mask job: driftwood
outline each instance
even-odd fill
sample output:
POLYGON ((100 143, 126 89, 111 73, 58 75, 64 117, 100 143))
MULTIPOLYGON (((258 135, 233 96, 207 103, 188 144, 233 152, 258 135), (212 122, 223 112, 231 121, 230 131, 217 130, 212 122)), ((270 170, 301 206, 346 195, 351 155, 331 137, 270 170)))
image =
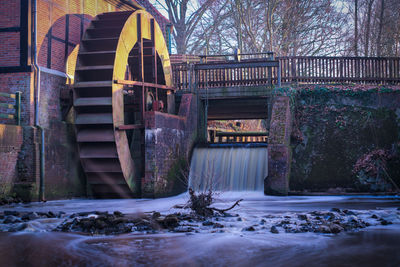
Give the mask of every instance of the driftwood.
POLYGON ((240 199, 238 200, 230 207, 226 209, 220 209, 212 207, 211 208, 212 210, 217 211, 221 213, 223 213, 232 209, 236 206, 240 204, 239 203, 244 199, 240 199))
POLYGON ((244 199, 240 199, 235 202, 231 207, 224 209, 220 209, 212 207, 210 207, 213 201, 212 192, 211 190, 206 193, 202 193, 196 194, 194 190, 190 188, 189 189, 190 200, 186 206, 193 210, 196 214, 200 216, 207 217, 213 216, 215 210, 216 211, 220 213, 223 213, 232 209, 238 205, 244 199))

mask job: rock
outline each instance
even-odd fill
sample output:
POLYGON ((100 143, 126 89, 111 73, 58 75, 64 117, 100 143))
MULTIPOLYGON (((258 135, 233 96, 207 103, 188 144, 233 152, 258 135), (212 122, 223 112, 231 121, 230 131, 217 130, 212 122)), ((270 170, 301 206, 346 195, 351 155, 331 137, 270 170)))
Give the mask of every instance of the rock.
POLYGON ((308 216, 305 214, 299 214, 298 217, 300 220, 308 220, 308 216))
POLYGON ((154 219, 156 219, 160 217, 161 216, 160 212, 153 212, 152 217, 154 219))
POLYGON ((61 218, 64 217, 64 216, 66 213, 62 211, 59 211, 57 215, 57 218, 61 218))
POLYGON ((325 213, 323 218, 326 220, 332 221, 336 219, 336 215, 334 213, 330 212, 326 213, 325 213))
POLYGON ((16 211, 5 210, 4 213, 5 216, 9 216, 10 215, 15 216, 19 216, 20 213, 16 211))
POLYGON ((195 229, 194 228, 186 226, 179 226, 173 229, 175 230, 172 231, 179 233, 186 233, 191 232, 195 229))
POLYGON ((275 234, 279 234, 279 231, 276 226, 272 226, 270 230, 271 233, 275 234))
POLYGON ((265 219, 261 219, 260 224, 260 225, 264 225, 266 222, 266 220, 265 219))
POLYGON ((325 233, 331 233, 330 227, 329 227, 326 225, 321 225, 318 230, 318 232, 325 233))
POLYGON ((340 213, 342 211, 338 208, 332 208, 331 211, 340 213))
POLYGON ((345 229, 341 226, 337 224, 331 224, 330 227, 329 226, 331 232, 337 234, 335 233, 339 233, 345 229))
POLYGON ((179 221, 175 214, 171 214, 169 215, 168 215, 164 218, 163 223, 166 228, 173 228, 179 226, 179 221))
POLYGON ((214 223, 213 228, 224 228, 224 225, 223 225, 219 223, 214 223))
POLYGON ((250 227, 243 228, 242 231, 255 231, 255 228, 252 226, 248 226, 250 227))
POLYGON ((50 212, 47 212, 47 217, 50 218, 56 218, 56 216, 52 211, 48 211, 50 212))
POLYGON ((100 219, 96 219, 95 222, 94 226, 99 229, 103 229, 107 227, 107 223, 104 221, 100 219))
POLYGON ((356 215, 356 213, 352 211, 350 211, 346 209, 347 210, 343 210, 343 212, 347 215, 356 215))
POLYGON ((378 216, 375 214, 374 213, 371 217, 371 218, 376 219, 378 219, 378 216))
POLYGON ((16 226, 12 227, 7 231, 10 232, 16 232, 21 231, 27 228, 28 225, 25 223, 23 223, 16 226))
POLYGON ((290 224, 290 221, 288 220, 284 220, 280 222, 281 225, 286 224, 290 224))
POLYGON ((3 222, 5 224, 15 223, 19 223, 23 221, 21 219, 17 217, 12 215, 7 215, 9 216, 6 216, 3 222))
POLYGON ((242 219, 243 218, 239 217, 238 216, 237 221, 242 221, 242 219))
POLYGON ((80 212, 75 214, 77 215, 75 216, 82 216, 80 217, 87 216, 93 212, 80 212))
POLYGON ((388 225, 393 223, 384 219, 381 220, 381 225, 388 225))
POLYGON ((41 217, 35 212, 30 212, 26 214, 21 217, 22 220, 26 221, 38 219, 41 217))
POLYGON ((108 215, 108 211, 93 211, 95 212, 91 212, 97 215, 108 215))
POLYGON ((348 217, 348 222, 351 223, 357 223, 358 222, 358 218, 356 216, 352 215, 348 217))
POLYGON ((214 223, 211 221, 206 220, 207 221, 205 221, 201 224, 204 226, 212 226, 214 223))

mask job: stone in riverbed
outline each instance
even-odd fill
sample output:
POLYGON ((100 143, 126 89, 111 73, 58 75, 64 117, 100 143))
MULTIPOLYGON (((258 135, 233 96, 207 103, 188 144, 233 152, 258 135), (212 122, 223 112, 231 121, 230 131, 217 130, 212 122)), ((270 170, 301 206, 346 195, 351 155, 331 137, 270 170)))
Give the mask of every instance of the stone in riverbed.
POLYGON ((11 215, 7 215, 9 216, 6 216, 3 222, 5 224, 15 223, 19 223, 23 221, 18 217, 11 215))
POLYGON ((331 233, 330 227, 326 225, 322 225, 318 228, 318 232, 325 233, 331 233))
POLYGON ((270 230, 271 233, 275 234, 279 234, 279 231, 276 226, 272 226, 270 230))
POLYGON ((21 217, 21 219, 25 221, 38 219, 41 217, 35 212, 30 212, 26 214, 21 217))
POLYGON ((342 211, 347 215, 356 215, 356 213, 352 211, 346 209, 342 211))
POLYGON ((214 223, 213 228, 224 228, 224 225, 223 225, 219 223, 214 223))
POLYGON ((12 227, 7 231, 10 232, 18 232, 24 230, 26 228, 27 228, 28 225, 25 223, 23 223, 16 226, 12 227))
POLYGON ((160 212, 153 212, 152 217, 154 219, 156 219, 160 217, 161 216, 160 212))
POLYGON ((250 227, 243 228, 242 231, 255 231, 255 228, 252 226, 248 226, 250 227))
POLYGON ((388 225, 393 223, 384 219, 381 219, 381 225, 388 225))
POLYGON ((164 227, 169 228, 174 228, 178 226, 179 226, 179 221, 175 214, 171 214, 169 215, 168 215, 164 218, 163 223, 164 227))
POLYGON ((329 226, 331 232, 337 234, 335 233, 339 233, 344 230, 344 228, 338 224, 331 224, 330 227, 329 226))
POLYGON ((207 221, 205 221, 201 224, 204 226, 212 226, 214 223, 211 221, 206 220, 207 221))
POLYGON ((3 212, 5 216, 9 216, 10 215, 15 216, 19 216, 20 213, 16 211, 6 210, 3 212))
POLYGON ((298 217, 300 220, 308 220, 308 216, 305 214, 299 214, 298 217))

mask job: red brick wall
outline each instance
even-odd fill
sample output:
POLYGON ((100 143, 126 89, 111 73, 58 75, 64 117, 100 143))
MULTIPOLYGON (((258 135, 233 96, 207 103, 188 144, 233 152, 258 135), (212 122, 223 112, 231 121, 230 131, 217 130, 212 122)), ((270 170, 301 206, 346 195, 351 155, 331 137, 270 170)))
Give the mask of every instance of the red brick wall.
MULTIPOLYGON (((0 66, 19 66, 19 60, 20 52, 19 54, 20 44, 20 32, 0 32, 0 66)), ((0 28, 5 28, 20 27, 20 0, 11 0, 9 1, 0 1, 0 28)))
POLYGON ((0 197, 5 194, 9 193, 12 188, 12 184, 17 181, 18 177, 17 167, 18 155, 21 150, 23 138, 22 127, 9 125, 0 125, 0 197))
MULTIPOLYGON (((29 125, 33 123, 33 105, 31 102, 33 101, 33 97, 30 93, 31 79, 31 73, 7 73, 3 74, 0 74, 0 92, 13 93, 19 91, 23 92, 21 99, 22 103, 21 110, 21 118, 22 116, 21 125, 29 125)), ((10 98, 0 97, 0 102, 3 103, 15 104, 15 100, 10 98)), ((10 119, 4 119, 0 118, 0 124, 15 124, 15 121, 10 119)), ((14 114, 14 110, 0 107, 0 113, 14 114)))

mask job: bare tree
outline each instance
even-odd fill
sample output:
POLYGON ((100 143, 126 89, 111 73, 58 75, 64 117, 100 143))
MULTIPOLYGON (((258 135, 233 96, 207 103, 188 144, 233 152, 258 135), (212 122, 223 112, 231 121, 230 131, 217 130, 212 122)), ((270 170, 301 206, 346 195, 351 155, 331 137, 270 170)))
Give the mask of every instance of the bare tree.
POLYGON ((185 0, 165 0, 163 4, 161 1, 157 0, 157 3, 165 9, 168 13, 169 20, 171 21, 175 29, 173 33, 174 38, 177 52, 179 54, 184 54, 187 52, 187 48, 188 42, 203 16, 206 11, 215 0, 210 0, 196 1, 197 3, 193 5, 193 1, 185 0))
POLYGON ((369 56, 369 42, 370 36, 371 22, 372 8, 374 1, 375 0, 368 0, 368 6, 366 14, 366 24, 364 28, 365 28, 365 35, 364 52, 364 56, 369 56))
POLYGON ((385 7, 384 0, 381 0, 380 12, 379 19, 378 33, 377 37, 376 46, 377 56, 381 56, 381 43, 382 31, 384 23, 384 9, 385 7))
POLYGON ((354 14, 354 52, 355 56, 358 56, 358 0, 355 0, 354 5, 355 3, 354 14))

